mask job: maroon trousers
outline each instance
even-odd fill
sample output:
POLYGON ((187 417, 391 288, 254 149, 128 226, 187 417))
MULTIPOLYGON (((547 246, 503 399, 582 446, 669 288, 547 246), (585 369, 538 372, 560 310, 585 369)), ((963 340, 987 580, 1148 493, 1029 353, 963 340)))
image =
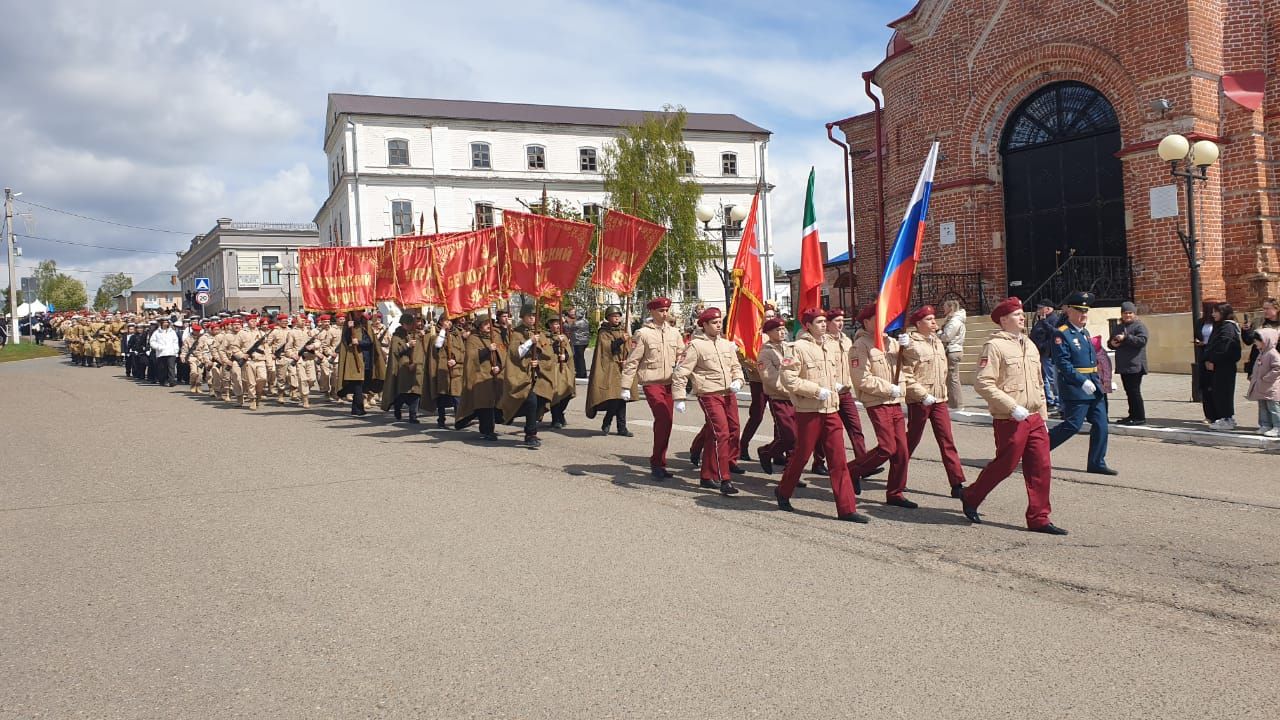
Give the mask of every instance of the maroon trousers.
POLYGON ((1028 528, 1040 528, 1050 523, 1051 506, 1050 501, 1051 467, 1048 432, 1043 417, 1037 413, 1020 422, 1010 419, 993 419, 993 426, 996 448, 995 458, 983 469, 974 483, 963 492, 963 500, 966 505, 976 509, 996 486, 1013 473, 1021 461, 1028 497, 1026 520, 1028 528))
POLYGON ((772 462, 779 463, 785 462, 791 453, 795 451, 797 444, 797 421, 794 406, 789 399, 769 398, 768 404, 773 422, 774 434, 773 441, 760 447, 761 457, 768 457, 772 462))
POLYGON ((790 499, 815 447, 821 445, 829 462, 831 485, 839 517, 856 512, 856 498, 846 464, 845 451, 842 433, 842 424, 837 413, 820 413, 794 412, 798 433, 796 450, 789 459, 777 492, 779 497, 790 499))
POLYGON ((962 465, 955 446, 949 409, 945 402, 937 402, 926 407, 923 403, 908 404, 908 421, 907 434, 909 453, 913 455, 922 437, 926 424, 931 424, 940 453, 943 465, 948 477, 949 484, 954 487, 964 484, 965 479, 962 465))
POLYGON ((849 463, 848 471, 851 476, 862 478, 889 461, 889 472, 887 482, 887 498, 893 499, 902 497, 906 487, 910 455, 907 441, 905 423, 901 404, 893 403, 866 408, 879 444, 863 458, 849 463))
POLYGON ((671 385, 647 384, 642 388, 654 419, 653 447, 650 462, 652 468, 666 468, 666 455, 673 423, 674 405, 671 385))
POLYGON ((759 427, 762 422, 767 403, 767 399, 761 382, 751 381, 749 385, 751 397, 747 420, 742 430, 740 441, 740 456, 749 456, 749 445, 759 427))
POLYGON ((738 443, 739 421, 736 394, 730 392, 723 394, 711 394, 699 396, 698 401, 703 411, 706 421, 703 432, 707 435, 706 442, 707 446, 700 467, 700 478, 705 480, 726 481, 731 479, 730 465, 738 458, 738 443))
POLYGON ((858 411, 856 399, 851 391, 845 390, 839 393, 840 404, 839 409, 839 414, 841 421, 853 447, 855 460, 861 460, 866 456, 867 452, 863 431, 858 411))

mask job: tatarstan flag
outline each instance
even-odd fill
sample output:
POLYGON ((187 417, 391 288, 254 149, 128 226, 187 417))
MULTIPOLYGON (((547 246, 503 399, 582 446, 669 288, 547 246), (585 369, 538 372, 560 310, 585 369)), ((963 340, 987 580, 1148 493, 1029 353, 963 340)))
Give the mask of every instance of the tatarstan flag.
POLYGON ((821 293, 824 277, 823 261, 819 239, 814 202, 815 170, 811 167, 806 196, 802 236, 802 257, 799 288, 800 292, 795 308, 797 317, 807 309, 821 308, 821 293))

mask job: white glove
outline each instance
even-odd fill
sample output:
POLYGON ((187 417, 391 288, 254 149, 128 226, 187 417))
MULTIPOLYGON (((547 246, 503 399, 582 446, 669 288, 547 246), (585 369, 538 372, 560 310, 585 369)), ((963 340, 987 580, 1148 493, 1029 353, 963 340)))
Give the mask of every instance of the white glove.
POLYGON ((826 402, 831 396, 832 392, 825 388, 820 388, 817 395, 817 399, 821 402, 826 402))
POLYGON ((891 398, 896 399, 901 398, 902 394, 901 386, 895 385, 891 387, 890 394, 891 398))
POLYGON ((937 399, 933 396, 928 393, 922 401, 922 404, 926 406, 930 406, 936 403, 937 399))
POLYGON ((522 358, 527 355, 532 346, 534 341, 532 338, 525 340, 519 347, 518 350, 519 354, 522 358))
POLYGON ((1091 395, 1095 394, 1097 390, 1097 386, 1090 380, 1086 379, 1083 383, 1081 387, 1086 393, 1091 395))
POLYGON ((443 347, 445 343, 446 339, 446 335, 443 333, 438 334, 434 344, 437 349, 443 347))
POLYGON ((685 401, 681 400, 674 403, 674 408, 676 412, 682 413, 686 413, 686 406, 685 401))
POLYGON ((1117 384, 1113 378, 1111 385, 1111 391, 1113 392, 1117 392, 1118 388, 1117 384))
POLYGON ((741 381, 735 380, 730 383, 729 388, 732 392, 736 393, 741 389, 742 385, 741 381))
POLYGON ((909 347, 912 341, 909 334, 905 334, 899 336, 898 340, 900 347, 905 348, 909 347))
POLYGON ((1014 420, 1018 422, 1025 421, 1030 415, 1029 411, 1024 407, 1020 405, 1016 405, 1012 411, 1011 415, 1014 420))
POLYGON ((843 384, 837 383, 834 388, 834 392, 839 393, 843 390, 845 386, 843 384))
POLYGON ((630 402, 631 398, 631 391, 628 389, 623 389, 621 392, 621 400, 630 402))

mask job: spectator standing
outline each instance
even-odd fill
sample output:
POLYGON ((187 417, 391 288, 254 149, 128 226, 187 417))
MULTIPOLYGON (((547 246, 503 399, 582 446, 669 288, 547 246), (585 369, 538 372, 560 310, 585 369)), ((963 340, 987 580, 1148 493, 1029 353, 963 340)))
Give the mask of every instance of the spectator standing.
POLYGON ((939 334, 945 347, 948 364, 947 377, 948 406, 953 409, 962 408, 962 387, 960 381, 960 364, 963 358, 967 316, 965 309, 954 298, 943 302, 945 319, 939 334))
POLYGON ((163 315, 160 319, 159 328, 152 333, 149 342, 150 346, 153 351, 156 367, 155 382, 166 385, 174 388, 176 379, 176 364, 180 345, 178 336, 170 324, 170 318, 163 315))
POLYGON ((1206 418, 1216 430, 1230 430, 1236 427, 1234 415, 1234 399, 1237 365, 1242 355, 1240 329, 1234 318, 1233 309, 1229 303, 1223 302, 1214 306, 1211 313, 1214 324, 1213 330, 1205 346, 1201 372, 1202 383, 1207 382, 1207 390, 1202 392, 1202 401, 1206 418))
POLYGON ((1277 340, 1280 336, 1280 331, 1272 327, 1264 327, 1253 333, 1256 359, 1250 379, 1248 398, 1257 401, 1259 406, 1259 431, 1266 437, 1280 437, 1280 350, 1277 350, 1277 340))
POLYGON ((1120 375, 1128 401, 1128 415, 1117 422, 1121 425, 1142 425, 1146 424, 1145 407, 1141 391, 1142 378, 1148 371, 1146 348, 1149 338, 1147 329, 1142 321, 1138 319, 1135 304, 1131 302, 1124 302, 1121 306, 1121 323, 1116 334, 1108 341, 1108 345, 1115 353, 1115 372, 1120 375))
POLYGON ((1251 346, 1249 357, 1244 366, 1245 375, 1251 376, 1256 361, 1259 355, 1259 350, 1255 344, 1256 338, 1256 331, 1263 328, 1269 328, 1280 329, 1280 305, 1275 298, 1269 298, 1264 301, 1262 310, 1264 318, 1256 325, 1252 322, 1246 323, 1242 329, 1242 339, 1245 344, 1251 346))
POLYGON ((584 379, 588 377, 588 370, 585 356, 590 340, 590 324, 585 315, 585 311, 579 307, 574 309, 574 318, 571 324, 566 321, 565 325, 570 329, 570 335, 574 359, 575 377, 584 379))
POLYGON ((1038 349, 1041 359, 1042 376, 1048 412, 1055 412, 1059 406, 1056 367, 1052 355, 1054 344, 1054 334, 1063 317, 1056 312, 1052 301, 1046 299, 1038 302, 1035 322, 1029 334, 1030 339, 1038 349))

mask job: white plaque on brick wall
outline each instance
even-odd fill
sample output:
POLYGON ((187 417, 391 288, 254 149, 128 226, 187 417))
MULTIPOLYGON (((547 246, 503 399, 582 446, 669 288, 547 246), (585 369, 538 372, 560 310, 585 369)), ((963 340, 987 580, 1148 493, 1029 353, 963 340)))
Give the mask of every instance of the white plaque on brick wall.
POLYGON ((1152 219, 1157 219, 1179 217, 1178 193, 1176 184, 1150 188, 1150 213, 1152 219))
POLYGON ((940 246, 954 245, 956 242, 956 224, 953 222, 947 222, 939 224, 940 238, 940 246))

